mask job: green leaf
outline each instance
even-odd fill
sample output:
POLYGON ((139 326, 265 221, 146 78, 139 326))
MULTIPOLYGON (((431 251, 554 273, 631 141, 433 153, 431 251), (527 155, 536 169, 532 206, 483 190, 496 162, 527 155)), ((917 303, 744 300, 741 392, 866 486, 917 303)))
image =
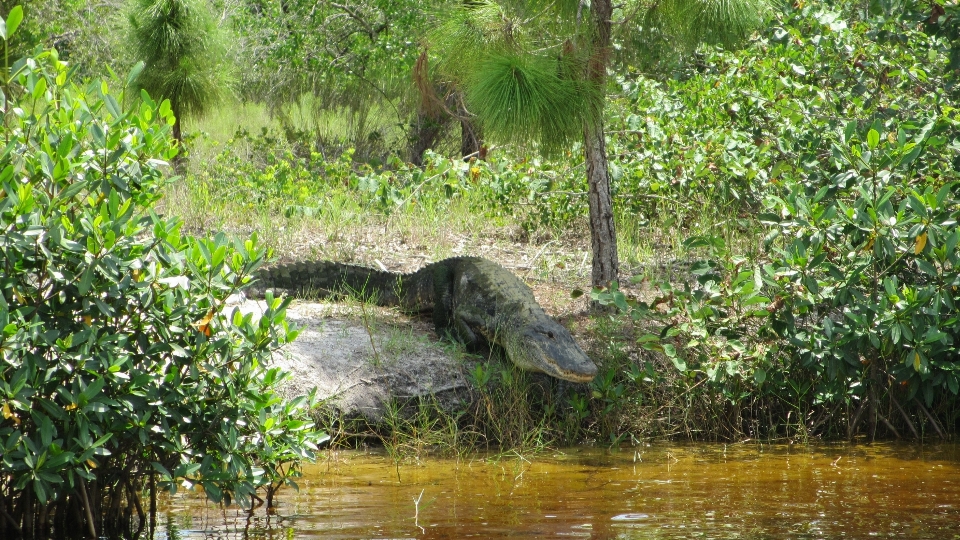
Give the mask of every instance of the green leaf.
POLYGON ((893 279, 888 278, 884 278, 883 283, 884 288, 888 296, 896 296, 896 286, 893 279))
POLYGON ((103 130, 99 123, 94 122, 91 126, 90 131, 98 147, 106 147, 106 135, 103 130))
POLYGON ((145 67, 145 63, 141 60, 135 64, 128 74, 126 81, 126 86, 132 86, 145 67))
POLYGON ((939 274, 936 268, 931 264, 925 260, 917 259, 916 262, 921 271, 931 276, 938 276, 939 274))
POLYGON ((155 101, 150 97, 148 93, 145 89, 141 89, 140 95, 142 100, 150 109, 155 110, 157 107, 155 101))
POLYGON ((906 166, 913 162, 920 154, 925 146, 918 144, 908 143, 907 147, 913 145, 911 150, 902 158, 900 162, 901 166, 906 166))
POLYGON ((879 144, 880 138, 880 134, 874 129, 869 129, 867 136, 867 144, 870 149, 875 149, 879 144))
POLYGON ((82 296, 87 294, 91 287, 94 272, 94 268, 92 265, 86 267, 81 277, 78 287, 78 293, 82 296))
POLYGON ((858 127, 856 120, 850 120, 846 125, 844 129, 844 134, 843 143, 849 144, 852 139, 856 133, 858 127))
POLYGON ((61 204, 76 195, 86 187, 86 183, 82 181, 76 180, 70 184, 58 193, 53 201, 53 205, 57 206, 61 204))
POLYGON ((15 5, 10 11, 6 20, 6 27, 1 36, 5 40, 13 36, 23 19, 23 11, 21 5, 15 5))
POLYGON ((120 119, 123 114, 121 108, 119 104, 113 96, 109 94, 105 94, 103 97, 104 103, 108 111, 115 119, 120 119))
POLYGON ((930 328, 925 334, 923 340, 924 343, 931 343, 943 340, 943 339, 951 337, 949 335, 934 328, 930 328))
POLYGON ((780 223, 781 219, 779 215, 774 213, 760 213, 757 217, 758 221, 762 224, 767 225, 775 225, 780 223))
POLYGON ((926 206, 923 201, 919 199, 916 195, 912 194, 907 199, 908 204, 913 211, 921 216, 926 216, 927 210, 926 206))
POLYGON ((41 77, 37 82, 33 90, 32 95, 33 99, 38 100, 43 96, 47 89, 47 85, 46 78, 41 77))
POLYGON ((207 497, 215 503, 219 503, 223 498, 223 493, 221 489, 215 483, 207 481, 203 481, 201 484, 207 497))
POLYGON ((754 372, 754 379, 757 384, 761 384, 766 380, 767 374, 764 369, 757 367, 754 372))
POLYGON ((160 473, 164 479, 172 479, 173 477, 169 470, 160 463, 158 462, 151 462, 151 466, 155 469, 154 470, 160 473))
POLYGON ((895 345, 900 342, 901 334, 901 325, 898 323, 894 323, 890 329, 890 334, 891 342, 895 345))
POLYGON ((36 478, 33 482, 33 489, 38 499, 41 504, 45 504, 48 498, 46 482, 43 482, 36 478))
POLYGON ((678 371, 682 372, 686 372, 688 369, 686 362, 682 359, 678 357, 671 357, 670 359, 673 364, 678 371))
POLYGON ((50 156, 42 150, 38 152, 40 160, 41 169, 46 177, 50 179, 54 179, 54 170, 55 166, 50 156))

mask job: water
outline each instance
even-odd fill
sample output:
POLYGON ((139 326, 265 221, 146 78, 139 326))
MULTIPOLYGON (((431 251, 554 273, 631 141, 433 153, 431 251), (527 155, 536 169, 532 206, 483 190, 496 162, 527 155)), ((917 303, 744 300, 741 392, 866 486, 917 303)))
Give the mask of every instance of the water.
POLYGON ((333 452, 305 471, 300 492, 281 490, 278 514, 268 517, 261 509, 248 524, 244 513, 203 503, 197 495, 177 495, 162 506, 164 528, 157 538, 313 539, 404 538, 581 538, 666 539, 896 538, 948 540, 960 538, 960 446, 954 444, 926 445, 902 444, 782 446, 700 444, 696 445, 656 445, 616 451, 579 448, 522 457, 515 454, 481 456, 462 460, 429 458, 419 462, 395 462, 381 453, 333 452))

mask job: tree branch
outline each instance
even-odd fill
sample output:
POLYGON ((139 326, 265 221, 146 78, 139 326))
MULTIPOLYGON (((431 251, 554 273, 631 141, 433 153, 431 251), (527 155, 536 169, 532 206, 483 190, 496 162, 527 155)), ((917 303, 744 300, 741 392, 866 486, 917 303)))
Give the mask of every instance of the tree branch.
POLYGON ((348 5, 341 4, 334 2, 329 2, 329 5, 343 11, 365 28, 371 41, 375 41, 378 34, 366 21, 366 20, 348 5))

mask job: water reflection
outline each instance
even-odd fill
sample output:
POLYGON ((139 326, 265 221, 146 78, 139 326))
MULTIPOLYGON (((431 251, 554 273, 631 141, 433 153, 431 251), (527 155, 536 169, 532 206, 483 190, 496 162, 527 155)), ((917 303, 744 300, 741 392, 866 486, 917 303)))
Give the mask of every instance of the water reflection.
POLYGON ((397 465, 385 455, 355 452, 335 452, 307 470, 299 493, 283 491, 278 516, 267 516, 261 511, 248 523, 244 512, 205 504, 195 495, 177 495, 162 508, 168 518, 158 538, 174 540, 216 539, 365 538, 702 538, 725 539, 894 537, 938 540, 960 538, 960 446, 949 444, 931 446, 878 444, 797 446, 723 445, 652 446, 613 452, 595 449, 572 449, 528 458, 485 456, 462 460, 433 459, 397 465))

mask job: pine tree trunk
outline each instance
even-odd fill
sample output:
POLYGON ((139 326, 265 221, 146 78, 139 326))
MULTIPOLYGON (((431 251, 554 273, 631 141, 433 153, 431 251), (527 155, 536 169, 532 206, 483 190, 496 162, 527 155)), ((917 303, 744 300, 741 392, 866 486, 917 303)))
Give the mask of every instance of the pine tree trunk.
POLYGON ((592 267, 592 286, 597 287, 608 287, 612 281, 618 281, 618 263, 617 243, 613 212, 602 121, 598 119, 588 123, 585 128, 585 154, 588 183, 588 198, 593 260, 592 267))
POLYGON ((616 233, 614 221, 603 125, 603 109, 605 97, 605 80, 611 45, 611 20, 613 8, 610 0, 593 0, 590 5, 593 22, 592 53, 588 66, 587 78, 597 91, 597 101, 594 112, 585 124, 584 133, 585 156, 588 182, 588 198, 593 260, 592 269, 592 285, 596 287, 606 287, 613 281, 617 281, 619 268, 616 233))

